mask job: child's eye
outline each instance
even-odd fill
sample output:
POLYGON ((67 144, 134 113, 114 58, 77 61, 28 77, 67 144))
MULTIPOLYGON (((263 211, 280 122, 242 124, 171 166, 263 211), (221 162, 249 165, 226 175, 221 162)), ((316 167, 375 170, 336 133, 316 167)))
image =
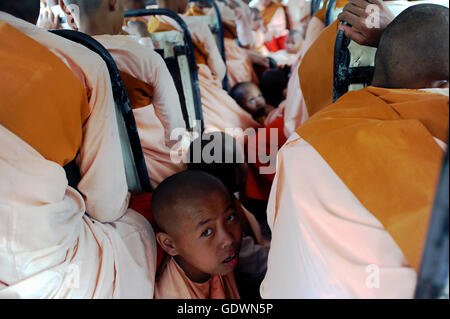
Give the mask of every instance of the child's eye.
POLYGON ((226 220, 227 222, 231 222, 235 220, 236 219, 236 215, 234 214, 232 214, 228 216, 226 220))
POLYGON ((201 235, 201 237, 206 237, 212 234, 212 229, 210 228, 206 229, 201 235))

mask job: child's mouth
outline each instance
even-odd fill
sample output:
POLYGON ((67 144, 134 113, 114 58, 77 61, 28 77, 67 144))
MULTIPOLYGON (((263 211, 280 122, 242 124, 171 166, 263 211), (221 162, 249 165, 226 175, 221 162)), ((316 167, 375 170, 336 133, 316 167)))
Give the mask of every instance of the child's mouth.
POLYGON ((222 263, 228 266, 233 267, 237 265, 238 261, 238 256, 237 252, 231 256, 224 260, 222 263))

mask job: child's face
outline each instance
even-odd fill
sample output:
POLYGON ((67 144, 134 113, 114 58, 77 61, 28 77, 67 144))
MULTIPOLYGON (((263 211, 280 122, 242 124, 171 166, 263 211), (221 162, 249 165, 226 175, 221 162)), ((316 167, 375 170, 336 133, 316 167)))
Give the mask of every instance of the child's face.
POLYGON ((225 275, 231 272, 237 265, 242 236, 242 232, 240 222, 233 202, 229 194, 223 191, 218 190, 212 192, 208 197, 194 201, 185 209, 190 211, 180 223, 179 231, 173 239, 178 253, 177 260, 185 272, 193 281, 200 280, 211 275, 225 275))
POLYGON ((258 113, 262 113, 264 112, 260 109, 264 109, 266 102, 264 97, 258 86, 254 84, 252 84, 245 87, 245 91, 242 98, 240 102, 242 107, 248 112, 253 115, 258 115, 258 113))
POLYGON ((287 38, 286 43, 286 51, 290 54, 294 54, 298 53, 301 48, 303 42, 300 36, 301 35, 294 35, 296 36, 291 35, 287 38))

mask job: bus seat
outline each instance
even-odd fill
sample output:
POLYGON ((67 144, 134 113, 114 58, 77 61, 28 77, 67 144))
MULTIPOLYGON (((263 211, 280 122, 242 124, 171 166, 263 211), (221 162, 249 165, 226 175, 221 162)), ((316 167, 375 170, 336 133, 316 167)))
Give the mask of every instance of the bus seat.
POLYGON ((51 30, 50 32, 54 33, 69 40, 76 42, 88 48, 102 57, 106 64, 110 75, 116 111, 116 115, 123 158, 128 188, 131 193, 136 194, 151 192, 151 186, 143 153, 141 146, 136 124, 129 100, 117 67, 113 59, 107 50, 93 38, 83 33, 71 30, 51 30))
POLYGON ((336 20, 338 16, 343 10, 343 8, 337 8, 335 7, 336 3, 336 0, 329 0, 329 3, 328 1, 326 11, 325 18, 325 27, 329 26, 332 22, 336 20))
POLYGON ((350 90, 360 89, 371 84, 374 72, 374 64, 376 48, 373 48, 359 45, 347 38, 342 30, 339 30, 336 39, 334 54, 334 65, 333 88, 333 102, 337 101, 339 98, 350 90))
POLYGON ((151 34, 152 40, 155 45, 157 52, 163 57, 168 68, 172 76, 179 95, 180 102, 186 126, 189 131, 204 131, 204 125, 200 92, 199 88, 198 79, 197 66, 194 53, 192 39, 188 28, 184 21, 175 13, 169 10, 161 9, 142 9, 138 10, 132 10, 125 13, 126 18, 151 16, 158 15, 165 15, 175 20, 179 24, 183 31, 182 33, 177 31, 171 31, 159 32, 151 34), (200 123, 200 127, 197 127, 197 123, 200 123))
POLYGON ((323 5, 324 0, 311 0, 311 17, 313 17, 315 13, 321 9, 323 5))
POLYGON ((441 172, 440 178, 437 189, 431 219, 429 224, 427 237, 420 267, 415 294, 416 299, 449 299, 449 194, 449 150, 447 149, 441 172))

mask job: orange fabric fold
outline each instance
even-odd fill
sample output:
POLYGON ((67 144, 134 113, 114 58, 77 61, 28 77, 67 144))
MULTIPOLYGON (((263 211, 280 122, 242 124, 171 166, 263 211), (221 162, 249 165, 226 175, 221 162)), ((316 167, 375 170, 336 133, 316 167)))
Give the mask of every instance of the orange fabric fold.
POLYGON ((153 16, 151 16, 147 24, 148 29, 149 33, 164 32, 177 30, 174 27, 169 24, 167 24, 162 22, 158 19, 153 16))
POLYGON ((7 128, 31 146, 47 159, 55 162, 62 166, 66 165, 74 159, 81 145, 83 135, 82 127, 90 112, 85 88, 68 67, 55 55, 43 46, 6 23, 0 23, 0 72, 2 76, 0 80, 1 91, 0 124, 7 128))
POLYGON ((311 116, 333 102, 333 85, 334 63, 334 48, 339 25, 339 21, 336 20, 322 32, 303 57, 298 71, 300 86, 305 101, 309 116, 311 116))
POLYGON ((283 5, 273 2, 267 7, 266 7, 262 10, 261 11, 262 16, 264 25, 267 26, 271 21, 278 9, 283 8, 284 8, 283 5))
POLYGON ((318 113, 296 131, 299 135, 316 149, 333 170, 368 211, 372 213, 384 226, 398 245, 415 271, 419 269, 437 183, 443 156, 443 151, 438 145, 433 137, 446 141, 447 137, 449 116, 449 101, 447 96, 414 90, 397 90, 368 87, 361 90, 349 92, 334 104, 318 113))
POLYGON ((154 92, 154 88, 150 85, 136 78, 125 72, 121 71, 120 72, 121 77, 126 89, 129 100, 133 109, 141 108, 149 105, 152 103, 152 99, 154 92))
POLYGON ((223 25, 224 38, 233 39, 237 39, 238 35, 237 34, 237 29, 234 25, 224 22, 223 25))
POLYGON ((321 9, 320 9, 312 16, 317 18, 323 22, 325 22, 326 8, 328 4, 329 0, 325 0, 321 9))
POLYGON ((232 272, 224 276, 212 275, 210 279, 204 283, 195 283, 188 278, 181 267, 176 262, 173 258, 169 258, 166 263, 162 265, 163 269, 162 274, 158 277, 155 292, 155 299, 237 299, 241 299, 235 282, 234 276, 232 272))
POLYGON ((205 14, 202 9, 195 4, 194 4, 186 11, 185 15, 188 16, 204 16, 205 14))

